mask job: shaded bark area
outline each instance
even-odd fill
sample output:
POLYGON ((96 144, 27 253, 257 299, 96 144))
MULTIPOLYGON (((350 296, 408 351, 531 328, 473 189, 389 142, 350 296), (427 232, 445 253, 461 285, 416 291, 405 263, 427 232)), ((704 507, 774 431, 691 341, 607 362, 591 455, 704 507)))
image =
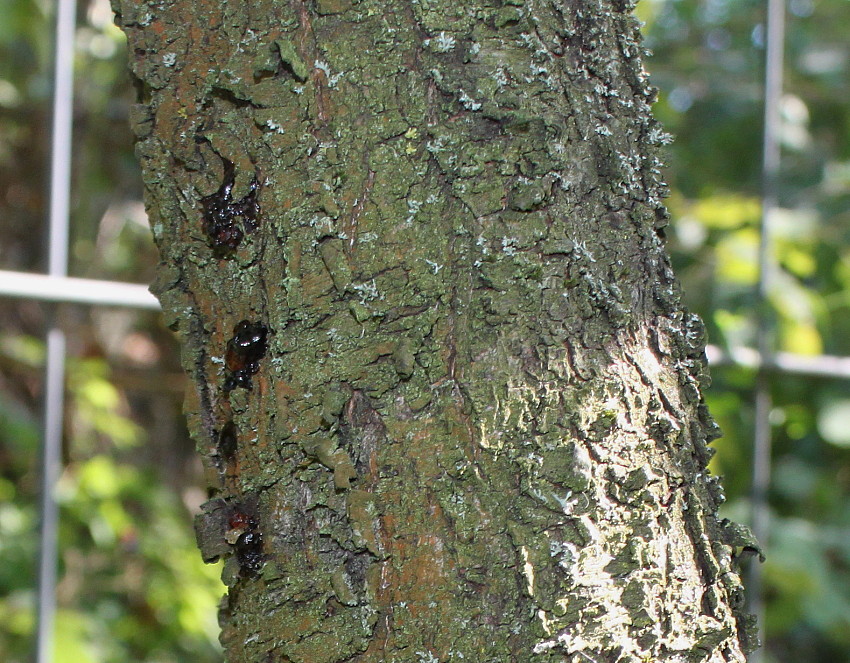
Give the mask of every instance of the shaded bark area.
POLYGON ((699 396, 705 380, 702 325, 682 310, 660 236, 666 219, 654 145, 665 139, 649 112, 653 94, 641 66, 637 24, 624 2, 293 0, 209 4, 178 0, 147 4, 118 1, 118 21, 128 35, 142 98, 133 115, 152 225, 163 258, 155 289, 184 343, 184 364, 196 387, 186 400, 189 419, 215 493, 195 525, 204 558, 226 557, 221 639, 232 662, 513 661, 742 661, 750 638, 733 557, 735 541, 715 515, 723 494, 706 469, 715 428, 699 396))

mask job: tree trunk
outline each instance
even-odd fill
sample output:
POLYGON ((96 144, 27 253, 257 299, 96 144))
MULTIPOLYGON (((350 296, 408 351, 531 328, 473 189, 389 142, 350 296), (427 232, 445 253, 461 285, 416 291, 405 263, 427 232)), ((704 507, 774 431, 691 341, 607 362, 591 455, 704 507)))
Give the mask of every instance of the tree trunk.
POLYGON ((627 0, 464 0, 258 0, 207 4, 176 0, 147 4, 122 0, 115 10, 128 38, 142 101, 132 112, 153 230, 163 258, 155 291, 183 341, 185 366, 194 384, 186 409, 215 494, 195 523, 204 558, 225 557, 222 639, 229 662, 577 662, 742 661, 752 638, 732 555, 747 541, 715 518, 722 491, 705 470, 716 429, 700 398, 705 378, 702 323, 682 309, 660 236, 666 221, 655 146, 665 138, 649 113, 653 95, 640 62, 641 42, 627 0))

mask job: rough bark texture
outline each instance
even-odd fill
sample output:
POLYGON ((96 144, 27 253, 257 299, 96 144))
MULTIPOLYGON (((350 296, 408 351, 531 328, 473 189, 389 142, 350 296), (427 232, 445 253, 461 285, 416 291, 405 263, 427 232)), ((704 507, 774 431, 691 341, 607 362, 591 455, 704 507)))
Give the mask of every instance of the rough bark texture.
POLYGON ((742 589, 732 565, 737 539, 715 516, 722 492, 705 469, 715 428, 701 401, 704 338, 700 322, 682 310, 660 237, 666 218, 654 146, 665 138, 653 119, 636 21, 622 0, 258 0, 220 3, 165 0, 148 4, 118 0, 117 21, 127 31, 142 99, 133 114, 153 230, 163 258, 155 290, 184 342, 184 365, 195 384, 186 409, 216 493, 196 523, 205 558, 227 557, 221 635, 230 662, 601 662, 744 661, 749 621, 738 613, 742 589))

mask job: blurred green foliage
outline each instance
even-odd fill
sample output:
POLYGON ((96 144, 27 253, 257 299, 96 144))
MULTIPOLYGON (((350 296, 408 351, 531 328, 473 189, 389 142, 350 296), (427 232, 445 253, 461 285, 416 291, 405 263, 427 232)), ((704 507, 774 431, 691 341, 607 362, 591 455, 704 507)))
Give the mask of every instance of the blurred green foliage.
MULTIPOLYGON (((58 315, 69 336, 66 390, 64 470, 56 493, 60 506, 58 611, 54 646, 56 663, 213 662, 221 660, 215 607, 223 591, 219 567, 202 564, 191 527, 192 512, 205 497, 196 460, 181 418, 179 400, 183 385, 173 340, 154 315, 117 310, 61 307, 58 315)), ((133 98, 122 33, 114 26, 108 0, 79 2, 76 55, 73 218, 70 250, 72 275, 149 283, 156 260, 141 201, 141 188, 126 111, 133 98)), ((37 494, 42 382, 44 309, 38 304, 0 301, 3 329, 0 333, 0 662, 21 663, 32 660, 34 649, 35 580, 38 546, 37 494)), ((0 0, 0 263, 3 269, 43 270, 50 103, 52 4, 41 0, 0 0)))
MULTIPOLYGON (((167 486, 151 465, 140 458, 139 447, 146 443, 146 433, 128 417, 125 398, 111 381, 108 367, 102 358, 69 358, 68 401, 66 424, 72 449, 66 449, 66 466, 56 493, 60 506, 60 580, 55 650, 57 663, 217 661, 215 607, 222 590, 217 567, 204 566, 197 553, 187 513, 172 486, 167 486)), ((3 474, 0 478, 0 660, 11 663, 30 660, 33 641, 34 579, 37 548, 37 516, 35 512, 34 473, 39 437, 37 417, 5 398, 0 403, 0 443, 4 453, 3 474)), ((15 347, 26 346, 41 355, 39 340, 7 336, 0 353, 19 362, 15 347)))
MULTIPOLYGON (((68 371, 65 468, 58 494, 61 505, 61 561, 56 645, 58 662, 218 661, 214 606, 222 591, 216 567, 204 567, 194 547, 189 512, 202 498, 199 473, 175 401, 182 386, 172 340, 152 316, 67 307, 62 318, 72 340, 68 371)), ((710 342, 724 347, 755 346, 754 297, 759 216, 764 2, 752 0, 640 0, 637 10, 654 56, 646 62, 661 95, 654 111, 677 140, 669 147, 667 178, 671 185, 669 245, 688 305, 705 319, 710 342)), ((846 0, 788 0, 785 95, 782 101, 783 168, 779 209, 774 218, 776 265, 769 295, 776 318, 776 348, 794 353, 850 355, 850 41, 850 8, 846 0)), ((765 572, 769 661, 797 663, 850 660, 850 399, 845 381, 782 374, 773 383, 774 466, 770 499, 772 526, 765 572)), ((108 0, 90 0, 79 7, 76 62, 72 274, 148 283, 156 260, 140 201, 140 185, 126 118, 133 93, 125 71, 124 39, 112 24, 108 0)), ((0 660, 16 663, 30 659, 33 632, 38 426, 44 312, 38 305, 0 302, 5 327, 0 338, 0 660)), ((0 0, 0 265, 6 269, 38 270, 42 265, 49 122, 51 5, 44 0, 0 0)), ((723 431, 711 469, 726 476, 727 516, 746 522, 752 428, 752 370, 727 367, 713 369, 714 385, 705 395, 723 431)))
MULTIPOLYGON (((723 347, 756 346, 755 289, 760 200, 761 130, 765 3, 748 0, 645 0, 637 7, 653 57, 647 60, 654 84, 661 89, 655 112, 676 140, 669 150, 667 176, 671 186, 669 247, 689 306, 704 318, 710 342, 723 347)), ((794 353, 850 356, 850 55, 850 5, 844 0, 788 0, 784 96, 781 103, 782 169, 778 207, 770 222, 775 236, 769 298, 775 317, 775 349, 794 353)), ((772 383, 773 472, 770 499, 771 532, 765 565, 767 661, 850 661, 850 401, 847 380, 777 374, 772 383)), ((714 383, 705 396, 723 431, 711 469, 725 476, 728 516, 745 522, 750 518, 747 496, 753 427, 753 371, 740 368, 713 368, 714 383)))

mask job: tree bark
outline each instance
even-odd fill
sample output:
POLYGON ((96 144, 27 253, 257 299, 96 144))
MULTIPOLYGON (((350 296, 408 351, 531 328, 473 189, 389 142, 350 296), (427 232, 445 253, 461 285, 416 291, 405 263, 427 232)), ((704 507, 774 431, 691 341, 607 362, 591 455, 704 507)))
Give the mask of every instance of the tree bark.
POLYGON ((716 428, 700 399, 705 382, 703 325, 682 309, 663 245, 664 193, 655 146, 666 138, 650 115, 653 93, 642 67, 638 24, 625 0, 414 0, 254 0, 249 3, 117 2, 117 21, 127 33, 141 98, 132 111, 151 222, 162 260, 154 289, 183 341, 184 365, 193 382, 186 412, 215 493, 195 525, 204 558, 225 557, 222 639, 229 662, 605 662, 742 661, 753 639, 732 557, 749 543, 715 515, 723 493, 706 468, 716 428))

